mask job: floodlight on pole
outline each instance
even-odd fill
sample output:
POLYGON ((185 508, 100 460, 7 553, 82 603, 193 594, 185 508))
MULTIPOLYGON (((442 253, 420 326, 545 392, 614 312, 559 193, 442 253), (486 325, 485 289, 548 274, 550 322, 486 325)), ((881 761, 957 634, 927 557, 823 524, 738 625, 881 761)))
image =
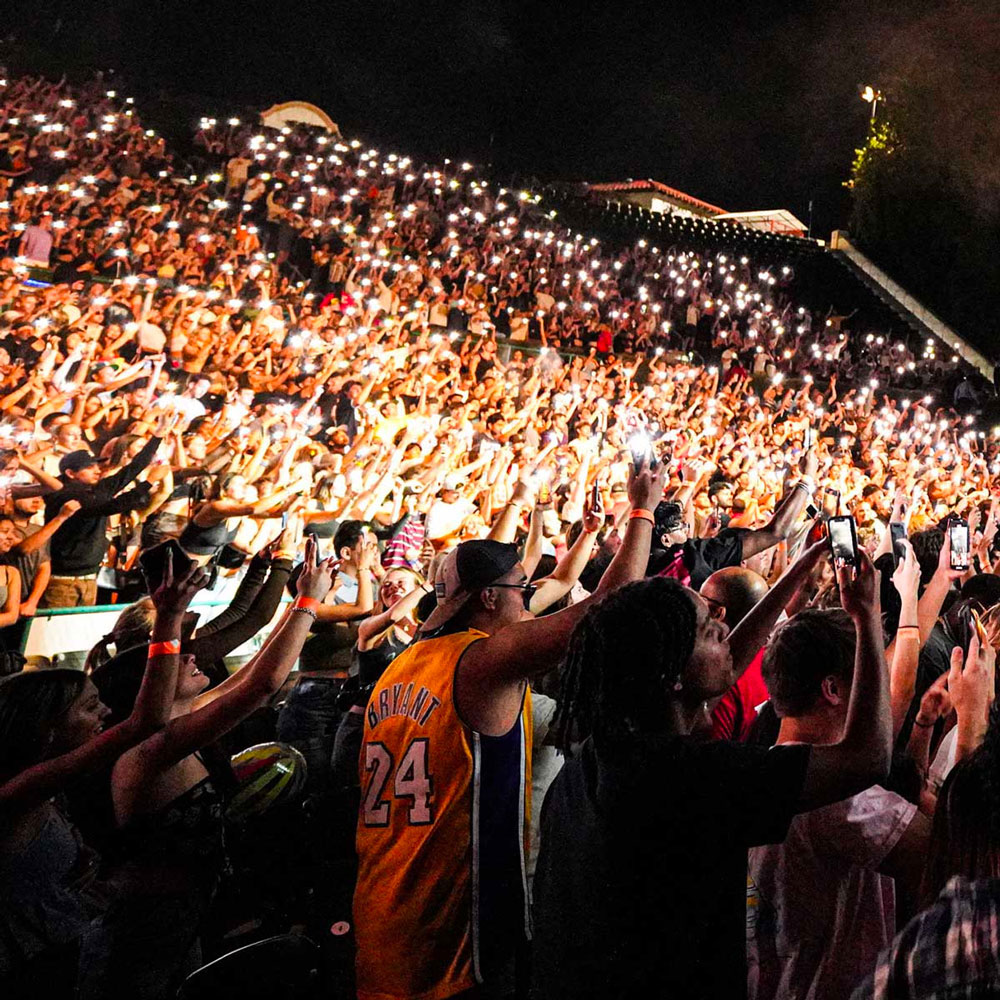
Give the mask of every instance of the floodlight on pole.
POLYGON ((872 108, 871 113, 871 119, 874 120, 876 116, 877 106, 882 97, 881 92, 870 85, 865 85, 860 93, 861 99, 871 104, 872 108))

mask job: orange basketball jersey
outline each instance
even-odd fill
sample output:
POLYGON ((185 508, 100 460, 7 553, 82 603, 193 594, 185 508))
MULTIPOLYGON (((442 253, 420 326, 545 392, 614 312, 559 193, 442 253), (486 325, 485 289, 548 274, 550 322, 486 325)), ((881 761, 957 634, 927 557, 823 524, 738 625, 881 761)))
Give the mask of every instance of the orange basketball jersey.
POLYGON ((462 722, 454 704, 454 681, 457 663, 468 646, 486 636, 480 631, 467 631, 416 642, 392 662, 374 688, 365 713, 363 745, 359 762, 362 796, 357 832, 359 870, 354 902, 354 923, 357 940, 357 987, 360 1000, 441 1000, 486 981, 512 957, 518 941, 530 936, 525 862, 530 812, 531 702, 527 687, 519 718, 507 735, 495 737, 479 734, 462 722))

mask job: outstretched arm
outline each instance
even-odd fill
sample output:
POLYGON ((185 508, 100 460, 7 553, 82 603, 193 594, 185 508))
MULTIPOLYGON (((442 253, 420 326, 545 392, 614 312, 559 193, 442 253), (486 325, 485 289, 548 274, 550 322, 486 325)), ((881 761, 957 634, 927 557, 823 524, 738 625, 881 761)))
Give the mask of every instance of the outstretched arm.
POLYGON ((762 599, 742 620, 734 629, 729 640, 734 669, 739 677, 766 643, 779 617, 828 549, 826 541, 820 541, 807 548, 762 599))
POLYGON ((167 723, 173 701, 179 665, 179 655, 168 648, 173 645, 179 650, 181 625, 185 611, 191 599, 208 581, 200 567, 193 567, 186 576, 174 582, 171 559, 168 554, 163 584, 152 596, 156 611, 151 641, 151 651, 133 711, 128 718, 68 753, 39 763, 12 777, 0 786, 0 815, 13 816, 36 807, 64 789, 70 781, 110 765, 126 751, 167 723))
POLYGON ((878 586, 878 575, 868 557, 862 554, 859 568, 854 576, 849 568, 839 568, 838 577, 843 607, 853 618, 857 637, 854 675, 843 733, 839 743, 811 746, 804 782, 795 811, 803 812, 846 798, 887 778, 891 758, 892 724, 889 700, 888 670, 885 663, 878 586))
MULTIPOLYGON (((162 729, 126 755, 115 769, 115 780, 123 790, 120 814, 129 812, 129 802, 135 790, 153 775, 170 766, 216 739, 241 721, 280 689, 297 659, 312 622, 311 616, 304 611, 289 609, 262 649, 234 678, 235 683, 223 685, 200 696, 197 709, 189 714, 174 718, 162 729)), ((332 577, 331 560, 318 561, 316 543, 311 539, 307 542, 305 566, 298 582, 299 597, 319 601, 329 589, 332 577)))
MULTIPOLYGON (((471 680, 484 699, 493 691, 508 685, 519 685, 523 679, 550 669, 564 653, 573 629, 594 601, 613 588, 643 577, 649 556, 652 528, 650 521, 640 518, 631 518, 622 545, 605 573, 597 592, 588 599, 550 616, 518 622, 502 629, 495 634, 470 646, 462 658, 459 669, 464 679, 471 680)), ((662 496, 665 472, 662 466, 654 473, 644 464, 638 472, 631 472, 628 488, 633 508, 653 511, 662 496)))

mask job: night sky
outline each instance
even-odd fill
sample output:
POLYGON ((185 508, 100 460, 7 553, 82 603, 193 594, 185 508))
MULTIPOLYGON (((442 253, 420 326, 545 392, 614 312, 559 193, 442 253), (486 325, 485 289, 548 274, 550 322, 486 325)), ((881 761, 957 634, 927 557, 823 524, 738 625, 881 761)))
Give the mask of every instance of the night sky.
MULTIPOLYGON (((857 90, 877 72, 879 52, 893 26, 881 4, 851 0, 799 3, 760 0, 737 11, 717 0, 653 5, 466 0, 452 4, 408 0, 326 3, 199 2, 38 0, 30 4, 7 0, 13 38, 4 44, 0 58, 12 65, 67 65, 76 73, 95 66, 120 69, 140 88, 173 90, 201 113, 222 117, 242 107, 295 98, 313 101, 328 111, 347 136, 362 135, 404 153, 491 162, 498 176, 515 172, 550 179, 614 180, 649 176, 731 210, 787 207, 807 222, 809 199, 815 200, 814 233, 822 237, 847 220, 848 200, 841 183, 848 175, 854 147, 864 139, 868 110, 857 90)), ((897 22, 929 7, 926 1, 906 0, 891 5, 897 22)))

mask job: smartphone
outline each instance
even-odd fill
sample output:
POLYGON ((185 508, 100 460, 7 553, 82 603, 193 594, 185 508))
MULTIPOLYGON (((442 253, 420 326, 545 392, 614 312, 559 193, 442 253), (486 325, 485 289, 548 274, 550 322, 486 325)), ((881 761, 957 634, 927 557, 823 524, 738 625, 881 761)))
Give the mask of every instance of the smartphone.
POLYGON ((951 549, 950 560, 950 569, 955 570, 968 570, 970 563, 970 539, 968 521, 956 518, 949 523, 948 530, 951 549))
POLYGON ((820 512, 813 502, 809 502, 805 508, 805 513, 808 520, 815 520, 820 512))
POLYGON ((599 484, 595 482, 594 486, 592 487, 590 499, 590 506, 592 510, 596 510, 600 508, 601 504, 601 493, 599 484))
POLYGON ((545 505, 550 503, 551 499, 551 493, 549 485, 544 483, 539 487, 537 501, 538 505, 545 505))
POLYGON ((841 495, 839 491, 829 487, 824 490, 823 505, 823 513, 825 517, 830 518, 839 516, 841 495))
POLYGON ((894 566, 898 566, 901 561, 905 559, 905 547, 899 543, 907 538, 907 532, 904 524, 900 522, 890 522, 888 527, 890 532, 893 556, 894 558, 894 566))
POLYGON ((853 517, 849 515, 830 517, 827 522, 830 548, 835 565, 840 566, 858 566, 858 549, 855 523, 853 517))
POLYGON ((807 425, 804 432, 803 449, 806 453, 812 448, 814 432, 811 425, 807 425))
POLYGON ((629 447, 632 453, 633 467, 637 474, 644 462, 651 462, 651 443, 649 437, 642 433, 636 433, 631 438, 629 442, 629 447))
POLYGON ((175 581, 190 570, 193 561, 183 551, 175 539, 169 539, 143 550, 138 559, 139 568, 147 587, 147 592, 151 594, 157 590, 163 582, 168 551, 172 554, 172 570, 175 581))

